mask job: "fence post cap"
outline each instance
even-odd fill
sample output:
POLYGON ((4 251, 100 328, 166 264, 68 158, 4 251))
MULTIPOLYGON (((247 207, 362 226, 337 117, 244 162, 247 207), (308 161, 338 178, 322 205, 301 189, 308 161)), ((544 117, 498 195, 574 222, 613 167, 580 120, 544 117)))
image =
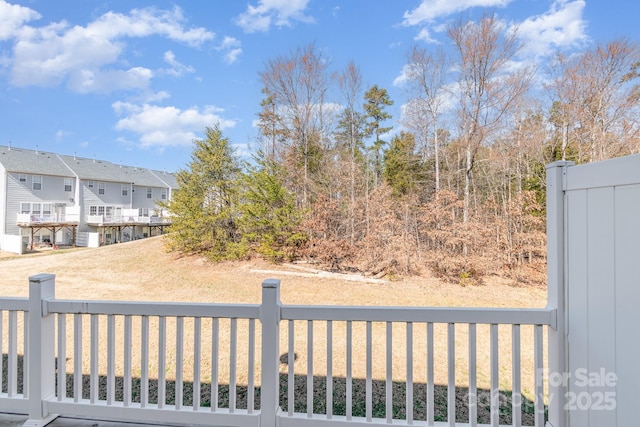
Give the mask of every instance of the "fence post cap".
POLYGON ((29 276, 29 282, 42 282, 47 281, 53 279, 55 279, 55 274, 45 273, 41 273, 35 275, 29 276))
POLYGON ((280 284, 280 279, 265 279, 262 283, 263 290, 265 288, 279 288, 280 284))

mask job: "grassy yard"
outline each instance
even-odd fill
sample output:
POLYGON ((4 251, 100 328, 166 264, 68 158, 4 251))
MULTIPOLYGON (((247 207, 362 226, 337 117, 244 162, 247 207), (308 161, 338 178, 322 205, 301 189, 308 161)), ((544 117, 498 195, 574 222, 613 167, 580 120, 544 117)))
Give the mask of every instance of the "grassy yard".
MULTIPOLYGON (((181 257, 164 251, 161 237, 94 249, 50 251, 18 257, 5 254, 0 255, 0 296, 27 296, 28 276, 40 273, 56 274, 56 297, 66 299, 202 302, 260 304, 262 281, 269 277, 282 278, 281 298, 284 304, 402 306, 543 307, 546 303, 546 289, 517 286, 499 278, 489 278, 486 285, 470 287, 448 284, 431 277, 411 278, 384 284, 349 282, 335 278, 305 277, 260 273, 255 270, 279 270, 292 272, 296 270, 259 261, 232 262, 213 265, 199 257, 181 257)), ((319 411, 324 411, 326 376, 326 323, 314 323, 314 403, 319 411)), ((306 405, 307 337, 306 321, 295 327, 295 410, 304 410, 306 405)), ((374 407, 384 411, 384 382, 386 365, 384 345, 384 324, 374 324, 373 347, 374 407)), ((334 413, 340 413, 345 374, 345 326, 336 322, 333 328, 334 413)), ((403 417, 406 370, 404 350, 405 331, 401 324, 393 329, 394 347, 401 350, 393 356, 394 400, 398 400, 398 417, 403 417)), ((465 401, 468 374, 467 330, 464 324, 456 329, 456 375, 458 400, 465 401)), ((354 410, 364 388, 364 325, 353 324, 354 410)), ((238 321, 238 406, 246 405, 247 321, 238 321)), ((511 329, 500 327, 500 383, 507 401, 511 382, 511 329)), ((533 371, 532 328, 522 327, 522 378, 525 397, 532 398, 532 375, 533 371)), ((489 329, 479 324, 477 333, 478 351, 478 387, 485 390, 489 384, 489 329)), ((446 325, 435 325, 435 384, 446 384, 446 325)), ((415 363, 413 371, 417 418, 421 418, 427 366, 422 362, 415 363)), ((229 383, 230 360, 220 357, 220 406, 225 404, 225 384, 229 383)), ((414 325, 414 352, 424 355, 426 350, 425 325, 414 325)), ((446 387, 438 386, 436 390, 437 413, 446 416, 446 387)), ((221 320, 220 355, 229 349, 228 324, 221 320)), ((282 404, 287 405, 287 364, 281 364, 282 404)), ((72 329, 68 328, 67 373, 73 370, 72 329)), ((193 339, 191 326, 188 320, 185 324, 185 349, 189 349, 193 339)), ((286 353, 287 329, 282 327, 280 353, 286 353)), ((90 364, 88 351, 83 352, 83 368, 88 374, 90 364)), ((211 360, 203 355, 202 372, 210 372, 211 360)), ((134 375, 140 372, 139 359, 134 347, 134 375)), ((138 323, 134 322, 134 342, 140 342, 138 323)), ((151 333, 150 349, 157 347, 157 335, 151 333)), ((100 373, 106 374, 105 357, 100 358, 100 373)), ((122 362, 119 354, 116 375, 122 375, 122 362)), ((149 373, 156 376, 154 360, 150 360, 149 373)), ((169 368, 165 374, 169 380, 175 378, 175 372, 169 368)), ((486 405, 479 408, 478 413, 486 420, 486 405)), ((203 348, 211 348, 210 336, 203 341, 203 348)), ((211 376, 204 373, 203 382, 211 382, 211 376)), ((185 368, 185 380, 189 382, 191 373, 185 368)), ((210 398, 203 386, 203 402, 210 398)), ((185 367, 193 362, 186 353, 185 367)), ((107 333, 102 321, 99 333, 107 333)), ((166 347, 172 350, 173 343, 170 339, 166 347)), ((508 422, 508 410, 501 422, 508 422)), ((169 365, 175 356, 168 353, 169 365)), ((118 320, 117 335, 122 330, 118 320)), ((258 326, 256 342, 260 343, 258 326)), ((168 332, 174 326, 169 321, 168 332)))

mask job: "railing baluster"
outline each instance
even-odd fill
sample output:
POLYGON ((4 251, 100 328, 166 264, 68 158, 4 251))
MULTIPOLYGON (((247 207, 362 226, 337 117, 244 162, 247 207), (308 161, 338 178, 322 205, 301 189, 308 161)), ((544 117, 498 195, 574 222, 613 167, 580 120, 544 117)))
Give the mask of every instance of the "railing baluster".
POLYGON ((183 401, 183 372, 184 354, 183 350, 184 336, 184 317, 178 316, 176 319, 176 359, 175 370, 176 368, 175 377, 176 375, 175 384, 175 397, 174 402, 176 410, 182 409, 183 401))
POLYGON ((372 322, 367 320, 366 325, 366 374, 365 395, 366 403, 365 401, 366 421, 371 423, 372 417, 372 322))
POLYGON ((393 346, 392 331, 393 323, 388 321, 386 323, 386 369, 385 392, 385 412, 387 423, 391 423, 393 418, 393 403, 392 399, 393 383, 392 371, 393 363, 393 346))
POLYGON ((166 367, 166 317, 160 315, 158 322, 158 398, 158 408, 163 408, 166 402, 166 377, 165 373, 166 367))
POLYGON ((347 350, 346 359, 346 418, 349 422, 352 418, 352 407, 353 395, 352 372, 352 321, 347 321, 346 328, 346 352, 347 350))
POLYGON ((247 409, 247 413, 252 414, 253 413, 255 404, 255 319, 249 319, 249 323, 248 364, 247 409))
POLYGON ((74 402, 79 402, 82 398, 82 314, 74 314, 74 374, 73 382, 74 386, 73 389, 74 402))
POLYGON ((57 362, 57 400, 62 401, 66 396, 66 314, 57 314, 58 328, 58 339, 57 362))
POLYGON ((219 373, 218 369, 219 355, 219 318, 212 318, 212 339, 211 384, 211 392, 210 401, 211 411, 214 412, 218 410, 219 378, 218 380, 219 373))
MULTIPOLYGON (((132 377, 132 321, 131 316, 124 316, 124 337, 123 362, 124 366, 123 385, 123 405, 126 407, 131 404, 132 396, 132 377)), ((147 370, 148 372, 148 361, 142 361, 141 368, 141 376, 142 378, 147 370)))
POLYGON ((294 392, 295 388, 294 365, 295 358, 294 345, 295 339, 294 335, 295 323, 293 320, 289 320, 288 325, 288 376, 287 380, 288 400, 288 415, 292 417, 294 410, 294 398, 295 400, 294 392))
POLYGON ((521 383, 521 350, 520 325, 512 325, 512 418, 514 427, 521 427, 522 419, 522 412, 521 408, 522 406, 521 383))
POLYGON ((22 374, 23 394, 23 398, 28 399, 29 395, 29 378, 29 369, 24 368, 29 366, 29 359, 30 355, 29 348, 29 341, 28 337, 29 329, 29 321, 28 312, 24 310, 23 315, 23 365, 22 374))
POLYGON ((98 315, 92 314, 90 318, 91 331, 90 336, 90 400, 91 404, 95 404, 98 398, 99 390, 99 374, 98 370, 99 364, 99 330, 98 315))
POLYGON ((197 316, 194 320, 194 336, 193 375, 192 405, 193 411, 197 411, 200 407, 201 391, 201 318, 197 316))
POLYGON ((17 394, 18 360, 17 355, 18 355, 17 320, 17 311, 9 311, 8 350, 8 390, 7 388, 8 397, 15 397, 17 394))
POLYGON ((140 404, 143 408, 147 406, 149 402, 149 367, 148 369, 149 361, 149 316, 141 316, 141 362, 142 366, 141 368, 140 391, 140 404))
POLYGON ((534 325, 534 345, 535 397, 535 403, 534 423, 535 427, 544 427, 544 382, 542 373, 543 371, 543 330, 541 325, 534 325))
POLYGON ((333 410, 333 385, 332 362, 333 357, 332 340, 332 321, 328 319, 327 324, 327 362, 326 385, 326 413, 327 419, 331 419, 333 410))
POLYGON ((310 419, 313 414, 313 356, 313 321, 309 320, 307 323, 307 391, 307 415, 310 419))
POLYGON ((491 405, 490 416, 492 427, 499 427, 499 404, 500 400, 499 379, 499 361, 498 324, 490 324, 490 352, 491 368, 490 372, 491 380, 491 384, 490 407, 491 405))
POLYGON ((115 352, 116 348, 115 339, 115 315, 108 315, 107 318, 107 400, 107 405, 112 405, 115 401, 115 352))
POLYGON ((477 389, 477 336, 476 332, 477 328, 475 323, 470 323, 469 326, 469 398, 468 402, 469 408, 469 423, 470 427, 477 427, 477 401, 478 403, 477 389))
POLYGON ((406 405, 406 420, 408 425, 413 425, 413 326, 412 322, 407 322, 406 325, 406 405))
POLYGON ((455 403, 456 399, 455 380, 455 323, 448 323, 448 378, 447 401, 447 413, 448 423, 450 427, 455 427, 455 416, 456 412, 455 403))
POLYGON ((434 374, 434 330, 433 323, 429 322, 426 329, 427 353, 427 422, 429 426, 434 426, 435 409, 434 406, 434 394, 435 390, 434 381, 435 381, 434 374))
POLYGON ((236 407, 237 389, 236 385, 237 377, 237 319, 233 317, 230 321, 230 362, 229 385, 229 410, 231 413, 235 412, 236 407))

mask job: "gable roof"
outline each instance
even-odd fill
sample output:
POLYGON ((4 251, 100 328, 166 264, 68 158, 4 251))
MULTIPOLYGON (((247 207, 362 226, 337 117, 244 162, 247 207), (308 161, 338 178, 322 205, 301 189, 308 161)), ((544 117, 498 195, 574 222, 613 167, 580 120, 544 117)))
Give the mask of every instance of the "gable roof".
POLYGON ((163 171, 152 170, 150 171, 166 184, 166 186, 172 189, 178 189, 178 184, 176 175, 172 173, 170 173, 163 171))
POLYGON ((131 183, 138 186, 157 187, 167 187, 167 185, 148 169, 115 164, 107 161, 60 155, 60 157, 75 173, 81 180, 87 180, 104 181, 126 183, 131 183))
POLYGON ((74 173, 62 162, 56 154, 52 153, 15 148, 4 146, 0 146, 0 162, 8 172, 41 175, 46 175, 68 177, 75 177, 74 173))
POLYGON ((4 146, 0 146, 0 162, 8 172, 78 178, 84 180, 104 181, 131 184, 139 186, 177 189, 177 180, 173 174, 165 172, 153 171, 149 169, 115 164, 107 161, 77 157, 4 146))

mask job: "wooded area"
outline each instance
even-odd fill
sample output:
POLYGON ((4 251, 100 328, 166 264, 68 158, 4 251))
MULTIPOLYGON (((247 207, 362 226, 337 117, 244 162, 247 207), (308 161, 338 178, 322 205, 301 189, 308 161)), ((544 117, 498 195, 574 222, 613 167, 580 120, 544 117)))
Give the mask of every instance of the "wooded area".
POLYGON ((257 117, 262 146, 252 161, 243 166, 218 128, 207 128, 205 140, 196 141, 190 166, 178 174, 180 189, 168 209, 177 216, 169 238, 171 249, 208 254, 213 259, 243 258, 257 254, 276 261, 304 259, 334 270, 367 272, 372 275, 434 274, 462 284, 480 283, 485 275, 500 274, 524 283, 545 282, 545 165, 559 159, 585 163, 638 152, 640 148, 638 72, 640 53, 637 43, 621 38, 572 56, 557 52, 551 66, 537 70, 517 61, 521 47, 515 32, 507 32, 493 16, 485 16, 479 23, 460 21, 448 29, 452 50, 413 47, 408 53, 403 75, 407 99, 391 100, 386 89, 375 85, 363 89, 361 70, 353 63, 333 72, 323 54, 313 43, 268 61, 260 74, 264 97, 257 117), (402 118, 393 118, 387 108, 397 101, 405 102, 402 118), (392 127, 392 119, 398 119, 399 128, 392 127))

